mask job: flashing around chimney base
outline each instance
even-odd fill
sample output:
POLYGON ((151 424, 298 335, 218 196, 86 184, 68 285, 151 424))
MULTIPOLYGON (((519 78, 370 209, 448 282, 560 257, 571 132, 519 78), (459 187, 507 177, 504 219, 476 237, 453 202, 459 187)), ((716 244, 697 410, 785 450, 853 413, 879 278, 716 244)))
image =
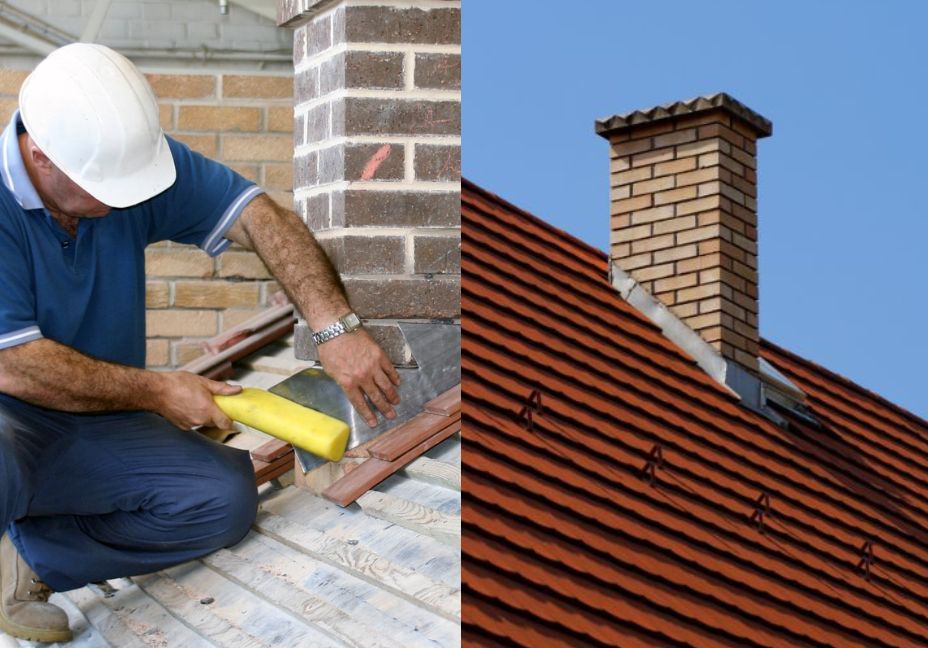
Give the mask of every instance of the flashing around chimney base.
POLYGON ((671 310, 640 285, 632 276, 613 263, 610 268, 610 282, 623 299, 661 329, 663 335, 692 357, 703 371, 740 401, 743 406, 762 415, 780 426, 786 426, 786 420, 768 405, 768 400, 790 410, 802 412, 806 396, 797 386, 762 358, 759 363, 760 375, 756 375, 725 358, 696 332, 675 315, 671 310))

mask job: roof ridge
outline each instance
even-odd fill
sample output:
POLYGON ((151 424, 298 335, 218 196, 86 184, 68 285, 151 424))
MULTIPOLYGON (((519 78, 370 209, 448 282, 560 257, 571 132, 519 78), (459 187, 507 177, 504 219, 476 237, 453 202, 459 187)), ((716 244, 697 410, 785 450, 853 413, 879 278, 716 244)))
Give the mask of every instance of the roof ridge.
POLYGON ((462 176, 462 200, 465 196, 464 189, 497 203, 502 207, 520 216, 524 217, 535 225, 553 233, 563 240, 597 256, 604 261, 609 260, 606 252, 592 245, 561 228, 554 226, 535 215, 494 193, 467 179, 462 176))
POLYGON ((761 337, 761 346, 767 346, 773 350, 810 367, 816 371, 825 374, 830 378, 856 391, 869 397, 922 427, 928 428, 928 420, 893 402, 876 392, 863 386, 844 376, 814 361, 808 359, 777 344, 766 338, 761 337))

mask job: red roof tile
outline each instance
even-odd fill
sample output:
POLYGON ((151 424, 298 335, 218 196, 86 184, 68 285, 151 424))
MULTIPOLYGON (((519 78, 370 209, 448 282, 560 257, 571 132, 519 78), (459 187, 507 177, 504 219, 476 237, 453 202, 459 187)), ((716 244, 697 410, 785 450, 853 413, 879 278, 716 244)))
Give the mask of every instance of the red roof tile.
POLYGON ((777 411, 789 421, 784 428, 742 407, 609 286, 606 255, 465 181, 462 193, 464 276, 462 299, 466 334, 463 340, 465 493, 462 584, 466 591, 463 630, 468 645, 562 645, 821 646, 913 646, 928 641, 928 423, 848 381, 767 342, 762 355, 808 395, 808 412, 777 411), (874 543, 869 580, 861 557, 865 542, 874 543), (537 389, 540 409, 530 399, 537 389))

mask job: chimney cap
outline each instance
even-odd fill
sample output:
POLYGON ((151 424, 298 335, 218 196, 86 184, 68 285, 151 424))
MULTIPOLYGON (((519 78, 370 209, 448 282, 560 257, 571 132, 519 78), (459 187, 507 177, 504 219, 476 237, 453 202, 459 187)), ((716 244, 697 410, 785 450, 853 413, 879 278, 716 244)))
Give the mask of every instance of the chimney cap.
POLYGON ((726 110, 743 120, 758 132, 758 137, 766 137, 772 134, 772 122, 755 112, 726 93, 721 92, 715 94, 699 96, 685 101, 678 101, 645 109, 632 111, 596 120, 594 129, 598 135, 608 138, 640 125, 653 123, 680 116, 720 109, 726 110))

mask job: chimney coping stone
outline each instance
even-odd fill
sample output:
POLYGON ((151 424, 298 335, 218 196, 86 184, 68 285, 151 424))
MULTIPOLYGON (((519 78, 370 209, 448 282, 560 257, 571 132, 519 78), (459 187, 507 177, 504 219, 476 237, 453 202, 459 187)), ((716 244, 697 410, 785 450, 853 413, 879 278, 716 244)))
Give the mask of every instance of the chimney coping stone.
POLYGON ((749 108, 725 92, 700 96, 687 100, 673 102, 640 110, 636 110, 595 120, 595 132, 606 139, 644 124, 651 124, 673 118, 713 110, 724 109, 743 120, 757 131, 759 138, 771 136, 773 127, 772 122, 749 108))

